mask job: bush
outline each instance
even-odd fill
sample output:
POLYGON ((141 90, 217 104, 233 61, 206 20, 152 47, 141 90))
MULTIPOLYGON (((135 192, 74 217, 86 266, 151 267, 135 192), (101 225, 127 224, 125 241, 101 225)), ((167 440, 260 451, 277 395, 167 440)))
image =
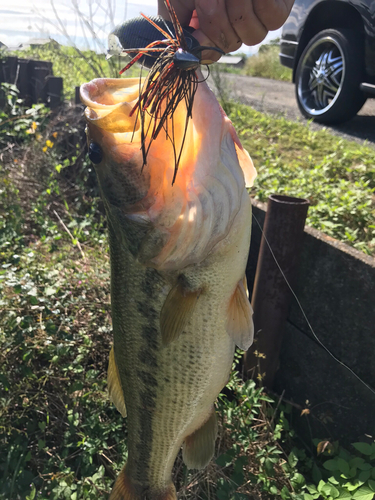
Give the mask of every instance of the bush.
POLYGON ((36 137, 45 126, 45 121, 49 111, 47 107, 43 104, 34 104, 31 108, 25 109, 22 101, 19 97, 19 91, 15 85, 8 83, 0 83, 0 99, 3 103, 2 109, 0 109, 0 147, 4 147, 8 144, 12 144, 24 142, 29 142, 36 137))
POLYGON ((373 166, 375 162, 375 152, 373 148, 336 137, 325 130, 313 131, 308 126, 260 113, 247 106, 226 103, 226 108, 231 109, 229 115, 244 146, 249 152, 255 164, 258 175, 251 193, 261 201, 266 201, 269 195, 275 193, 305 198, 310 200, 307 224, 370 255, 375 255, 375 206, 374 202, 375 188, 375 174, 373 166))
POLYGON ((286 81, 291 81, 292 77, 292 70, 281 65, 279 61, 279 45, 269 44, 260 47, 258 54, 248 58, 244 67, 243 73, 247 75, 286 81))
MULTIPOLYGON (((45 46, 19 51, 14 54, 20 58, 33 59, 53 62, 53 75, 62 77, 64 81, 64 86, 63 90, 65 99, 70 99, 74 98, 75 92, 75 87, 96 78, 115 78, 119 77, 119 71, 125 66, 127 59, 114 56, 107 61, 104 54, 99 54, 91 50, 79 50, 73 47, 67 46, 57 46, 48 44, 45 46)), ((140 73, 138 68, 134 67, 125 73, 127 77, 136 76, 140 73)))

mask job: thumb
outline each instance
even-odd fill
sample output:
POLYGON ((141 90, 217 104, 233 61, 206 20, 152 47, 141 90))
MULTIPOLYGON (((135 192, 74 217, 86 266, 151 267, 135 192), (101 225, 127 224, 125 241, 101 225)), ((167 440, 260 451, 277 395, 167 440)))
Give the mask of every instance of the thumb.
MULTIPOLYGON (((210 64, 219 60, 222 55, 222 53, 208 49, 201 52, 201 60, 202 64, 210 64)), ((198 41, 202 47, 217 47, 204 33, 204 32, 197 28, 192 34, 198 41)))

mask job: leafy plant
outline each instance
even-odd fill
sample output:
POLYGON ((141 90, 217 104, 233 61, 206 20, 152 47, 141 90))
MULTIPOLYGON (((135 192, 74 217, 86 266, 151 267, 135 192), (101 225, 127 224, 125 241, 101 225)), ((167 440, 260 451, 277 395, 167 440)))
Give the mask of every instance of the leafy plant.
MULTIPOLYGON (((1 391, 0 464, 1 477, 0 498, 17 498, 27 493, 32 496, 33 490, 45 494, 50 491, 50 498, 96 498, 97 489, 93 484, 105 490, 110 479, 104 472, 103 464, 109 468, 117 454, 125 455, 124 444, 121 438, 123 426, 122 418, 109 402, 105 390, 105 374, 110 338, 108 307, 108 270, 106 265, 101 270, 95 262, 97 255, 86 251, 85 263, 62 258, 61 251, 50 254, 50 246, 47 242, 34 251, 26 250, 19 255, 8 255, 1 271, 0 292, 2 298, 0 340, 1 345, 0 382, 1 391), (101 349, 93 353, 93 345, 100 343, 101 349), (112 449, 115 445, 118 449, 114 456, 112 449)), ((72 249, 69 245, 63 253, 72 256, 72 249)))
POLYGON ((230 445, 226 451, 217 458, 216 462, 225 472, 226 478, 218 481, 216 494, 219 499, 239 500, 248 498, 249 486, 272 495, 280 495, 284 498, 290 498, 292 493, 302 488, 305 483, 303 476, 299 475, 295 467, 296 463, 289 459, 280 443, 293 436, 284 414, 290 411, 290 407, 284 407, 282 411, 277 413, 272 409, 273 399, 268 396, 262 388, 257 387, 255 381, 251 380, 244 382, 240 379, 239 374, 234 369, 227 388, 233 392, 231 401, 223 394, 219 399, 219 411, 222 416, 224 431, 230 439, 230 445), (285 467, 289 460, 291 464, 289 468, 285 467))
POLYGON ((352 453, 339 446, 336 456, 323 462, 323 470, 319 482, 307 485, 307 491, 304 495, 304 500, 315 500, 321 498, 328 500, 333 500, 337 499, 342 500, 372 500, 375 495, 375 442, 371 443, 358 442, 352 444, 357 453, 352 453))
POLYGON ((19 98, 19 91, 15 85, 7 83, 0 83, 0 102, 3 101, 2 110, 0 106, 0 147, 6 146, 8 142, 21 141, 29 141, 35 138, 37 134, 39 135, 44 126, 46 117, 49 111, 44 104, 36 104, 27 109, 23 106, 23 100, 19 98))
POLYGON ((269 44, 265 44, 261 46, 257 54, 247 58, 245 65, 242 72, 247 75, 286 81, 291 81, 292 77, 292 70, 281 65, 279 58, 279 44, 271 43, 269 44))

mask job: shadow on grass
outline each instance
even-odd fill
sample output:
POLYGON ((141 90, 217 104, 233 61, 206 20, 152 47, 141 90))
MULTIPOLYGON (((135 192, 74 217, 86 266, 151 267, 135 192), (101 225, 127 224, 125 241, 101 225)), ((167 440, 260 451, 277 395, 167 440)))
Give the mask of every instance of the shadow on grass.
POLYGON ((364 116, 358 115, 351 120, 345 123, 338 125, 334 125, 329 127, 336 131, 347 134, 360 139, 375 143, 375 116, 364 116))

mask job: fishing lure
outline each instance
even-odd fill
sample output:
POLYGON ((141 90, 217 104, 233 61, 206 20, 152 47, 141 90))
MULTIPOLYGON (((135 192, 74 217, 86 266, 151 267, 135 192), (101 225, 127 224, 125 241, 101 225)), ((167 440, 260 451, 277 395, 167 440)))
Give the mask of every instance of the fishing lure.
POLYGON ((143 166, 147 165, 147 155, 153 140, 157 138, 161 130, 165 131, 166 135, 172 142, 175 160, 175 166, 172 186, 175 180, 184 144, 189 120, 192 116, 192 111, 195 94, 200 82, 196 71, 202 63, 201 54, 203 50, 213 50, 223 54, 222 50, 216 47, 200 46, 198 41, 191 35, 190 28, 183 29, 169 0, 164 0, 170 16, 171 22, 165 20, 159 16, 155 17, 148 17, 143 14, 141 18, 131 20, 116 28, 109 36, 110 54, 115 52, 115 45, 118 39, 124 53, 131 55, 132 59, 119 73, 123 74, 138 61, 150 69, 138 99, 131 112, 131 116, 137 111, 141 126, 141 146, 143 158, 143 166), (177 154, 174 138, 173 115, 179 103, 184 100, 186 107, 186 116, 185 129, 180 149, 177 154), (145 128, 145 116, 147 112, 151 117, 147 130, 145 128), (169 118, 172 130, 168 130, 169 118), (149 135, 150 141, 146 145, 146 139, 149 135))

